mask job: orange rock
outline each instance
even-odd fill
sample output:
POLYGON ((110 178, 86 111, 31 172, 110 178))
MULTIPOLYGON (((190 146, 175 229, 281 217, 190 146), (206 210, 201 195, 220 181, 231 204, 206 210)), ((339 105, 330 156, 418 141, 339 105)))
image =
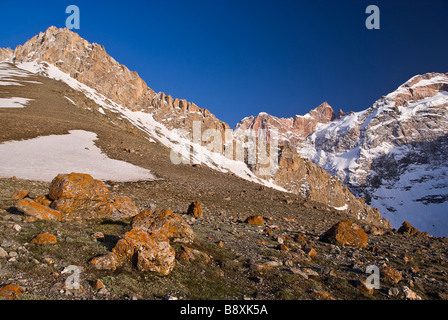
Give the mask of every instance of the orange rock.
POLYGON ((305 234, 301 233, 300 233, 296 235, 295 235, 293 239, 294 241, 303 246, 305 246, 307 244, 307 240, 305 234))
POLYGON ((183 245, 182 246, 182 250, 179 254, 180 258, 186 261, 197 261, 207 263, 210 261, 210 257, 205 253, 195 249, 187 247, 183 245), (186 253, 186 258, 185 256, 183 253, 186 253))
POLYGON ((48 220, 57 220, 62 221, 62 216, 61 212, 52 209, 48 207, 34 201, 30 199, 25 198, 18 201, 16 205, 17 210, 18 210, 26 215, 37 219, 48 220))
POLYGON ((175 242, 182 242, 186 243, 191 242, 194 238, 194 231, 182 218, 179 214, 174 214, 171 210, 157 209, 152 211, 148 210, 144 210, 133 218, 131 222, 132 228, 139 229, 144 229, 150 231, 156 231, 162 233, 175 242))
POLYGON ((317 255, 317 253, 314 248, 309 247, 305 247, 304 249, 303 247, 303 250, 305 253, 306 254, 310 257, 316 257, 317 255))
POLYGON ((319 299, 330 300, 335 300, 331 295, 325 292, 321 291, 314 290, 310 292, 312 296, 313 296, 319 299))
POLYGON ((188 209, 187 214, 191 215, 196 218, 201 217, 203 216, 202 207, 201 203, 199 201, 195 201, 191 203, 188 209))
POLYGON ((12 197, 12 198, 17 200, 22 199, 28 196, 28 191, 24 189, 20 190, 15 191, 12 197))
POLYGON ((48 197, 48 195, 41 195, 34 199, 34 201, 48 207, 50 206, 52 202, 48 197))
POLYGON ((339 245, 345 245, 359 247, 366 247, 368 238, 364 230, 356 224, 350 221, 341 221, 331 227, 322 237, 322 241, 339 245))
POLYGON ((11 284, 1 287, 0 290, 0 296, 9 300, 13 300, 17 298, 22 295, 25 291, 26 290, 17 285, 11 284))
POLYGON ((124 219, 136 216, 139 212, 138 208, 137 207, 134 202, 129 197, 125 196, 118 196, 110 199, 109 202, 111 203, 112 207, 111 217, 113 220, 117 220, 124 219))
POLYGON ((56 200, 51 203, 51 208, 59 211, 63 214, 62 219, 67 221, 78 220, 98 219, 105 218, 109 218, 113 210, 113 205, 110 203, 99 201, 92 200, 88 199, 64 199, 66 198, 56 200))
POLYGON ((95 269, 100 270, 107 270, 114 271, 119 266, 119 262, 117 257, 115 253, 112 252, 101 256, 95 257, 94 258, 90 260, 90 263, 95 269))
POLYGON ((54 244, 58 243, 56 238, 53 234, 49 233, 41 233, 31 240, 31 243, 39 245, 54 244))
POLYGON ((422 236, 422 234, 419 230, 412 226, 409 222, 405 221, 401 224, 403 225, 398 229, 398 233, 407 234, 414 236, 422 236))
POLYGON ((133 229, 126 233, 124 237, 118 241, 112 252, 123 262, 128 262, 133 264, 140 271, 151 271, 166 275, 172 271, 175 265, 175 252, 169 243, 169 239, 163 234, 159 232, 153 232, 142 229, 133 229))
POLYGON ((374 288, 367 285, 365 281, 359 280, 358 280, 354 282, 354 286, 362 293, 370 295, 372 295, 375 293, 375 289, 374 288))
POLYGON ((108 189, 103 182, 95 179, 88 174, 74 173, 68 174, 60 174, 52 180, 49 189, 49 197, 51 200, 66 199, 87 199, 95 201, 103 201, 105 203, 110 194, 108 189))
POLYGON ((92 287, 93 289, 98 291, 99 290, 105 288, 104 284, 103 283, 100 279, 96 279, 92 284, 92 287))
POLYGON ((260 215, 255 215, 253 216, 249 216, 245 221, 246 223, 254 225, 262 225, 264 224, 264 220, 262 216, 260 215))
POLYGON ((383 279, 392 281, 394 283, 398 283, 402 278, 402 273, 386 265, 383 265, 380 269, 381 274, 382 278, 383 279))

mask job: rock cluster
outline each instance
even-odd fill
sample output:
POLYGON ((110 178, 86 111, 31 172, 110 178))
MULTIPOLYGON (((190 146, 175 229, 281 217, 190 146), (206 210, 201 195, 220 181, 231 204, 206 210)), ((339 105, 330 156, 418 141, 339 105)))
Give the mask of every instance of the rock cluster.
POLYGON ((113 270, 125 263, 129 263, 140 271, 150 271, 165 275, 169 274, 173 269, 175 265, 175 258, 176 254, 169 241, 187 243, 193 241, 194 237, 193 229, 187 224, 179 214, 176 214, 169 210, 156 209, 152 211, 148 210, 144 210, 133 218, 131 224, 132 229, 123 236, 117 243, 110 253, 92 259, 91 263, 96 269, 103 270, 113 270))
POLYGON ((26 216, 28 221, 38 220, 36 219, 67 221, 73 220, 100 219, 106 218, 114 220, 129 218, 138 214, 138 210, 134 202, 128 196, 118 196, 112 197, 107 187, 103 182, 95 179, 88 174, 76 173, 61 174, 54 178, 50 185, 48 195, 41 195, 34 199, 27 198, 21 199, 16 203, 16 208, 26 216))
MULTIPOLYGON (((92 258, 90 262, 97 270, 114 270, 125 263, 129 263, 139 271, 150 271, 165 275, 169 274, 174 269, 176 254, 170 243, 180 242, 186 244, 191 243, 194 239, 194 232, 190 225, 179 215, 167 209, 144 210, 140 212, 133 201, 125 196, 113 197, 104 183, 87 174, 77 173, 61 174, 54 178, 50 184, 48 195, 41 195, 34 199, 28 198, 28 192, 24 191, 17 192, 19 199, 15 207, 26 216, 26 221, 34 221, 38 219, 65 221, 99 219, 107 219, 118 220, 132 218, 130 225, 132 229, 123 236, 116 244, 110 253, 92 258)), ((49 233, 41 233, 30 241, 37 245, 53 244, 57 243, 56 237, 49 233)), ((202 206, 200 202, 196 201, 189 206, 188 213, 195 217, 202 217, 202 206)), ((192 255, 191 250, 184 246, 185 253, 192 255)))

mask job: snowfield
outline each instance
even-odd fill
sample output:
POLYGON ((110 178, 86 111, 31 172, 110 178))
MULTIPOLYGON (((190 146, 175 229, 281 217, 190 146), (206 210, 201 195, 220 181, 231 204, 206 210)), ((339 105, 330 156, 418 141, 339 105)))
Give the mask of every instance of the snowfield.
POLYGON ((65 135, 56 135, 44 136, 32 139, 20 141, 10 141, 0 144, 0 177, 7 178, 15 176, 21 179, 44 181, 51 181, 56 175, 61 174, 75 172, 87 173, 100 180, 125 181, 154 180, 155 178, 149 170, 121 161, 108 158, 94 143, 97 138, 95 133, 79 130, 74 130, 65 135))

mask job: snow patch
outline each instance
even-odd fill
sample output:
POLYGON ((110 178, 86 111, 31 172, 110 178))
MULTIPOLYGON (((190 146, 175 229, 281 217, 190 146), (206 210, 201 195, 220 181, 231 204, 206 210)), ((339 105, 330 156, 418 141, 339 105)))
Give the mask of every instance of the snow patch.
POLYGON ((11 98, 0 98, 0 108, 24 108, 29 102, 30 101, 34 100, 32 99, 22 98, 18 97, 15 97, 11 98))
POLYGON ((155 178, 149 170, 121 161, 108 158, 94 143, 97 138, 96 134, 91 132, 80 130, 73 130, 65 135, 56 135, 44 136, 32 139, 20 141, 10 141, 0 144, 0 177, 6 178, 15 176, 22 179, 45 181, 51 181, 56 175, 61 174, 74 172, 87 173, 100 180, 126 181, 149 180, 154 180, 155 178))

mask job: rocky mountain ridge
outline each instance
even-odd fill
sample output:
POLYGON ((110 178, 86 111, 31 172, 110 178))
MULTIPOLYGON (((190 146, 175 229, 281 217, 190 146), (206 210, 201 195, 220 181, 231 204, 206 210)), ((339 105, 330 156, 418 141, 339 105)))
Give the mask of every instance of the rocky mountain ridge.
MULTIPOLYGON (((268 130, 275 129, 282 133, 279 140, 281 144, 289 146, 302 157, 309 159, 346 184, 355 195, 366 198, 368 203, 379 210, 396 228, 405 220, 409 220, 421 229, 437 235, 448 235, 447 203, 448 181, 445 174, 448 166, 448 159, 446 155, 448 122, 448 75, 441 73, 429 73, 415 76, 391 93, 375 102, 373 106, 361 112, 353 112, 319 122, 313 127, 313 131, 298 135, 292 122, 282 121, 275 117, 264 114, 242 120, 237 129, 256 126, 260 123, 268 130)), ((308 117, 312 124, 316 121, 308 117)))
MULTIPOLYGON (((8 60, 23 69, 55 79, 64 81, 72 87, 83 92, 90 98, 101 105, 103 111, 115 113, 131 122, 138 129, 149 135, 149 139, 155 139, 171 149, 185 143, 187 152, 190 148, 195 148, 195 142, 176 133, 178 128, 191 133, 195 121, 201 123, 201 130, 214 129, 226 138, 226 132, 231 131, 226 123, 220 121, 206 109, 201 109, 185 100, 175 99, 163 93, 154 93, 135 72, 129 71, 125 66, 121 65, 108 55, 102 46, 89 43, 78 35, 68 30, 50 27, 47 31, 36 36, 14 50, 5 50, 8 60)), ((380 216, 379 212, 365 205, 362 199, 358 200, 336 180, 321 170, 311 162, 307 163, 308 171, 296 170, 303 166, 295 164, 293 169, 294 180, 289 177, 290 168, 282 166, 290 162, 280 155, 280 167, 278 178, 264 177, 258 174, 257 168, 251 168, 253 172, 243 163, 227 159, 202 148, 200 157, 193 155, 196 160, 216 169, 233 172, 252 181, 279 188, 276 183, 281 184, 280 189, 299 194, 311 200, 319 201, 331 207, 349 211, 355 219, 363 218, 372 223, 387 227, 388 223, 380 216), (293 188, 285 190, 283 186, 301 181, 300 190, 293 188), (226 162, 224 166, 215 163, 226 162), (304 193, 303 186, 308 190, 304 193)), ((297 129, 302 136, 312 131, 318 124, 333 120, 337 117, 330 106, 325 103, 308 115, 312 120, 309 128, 304 131, 300 128, 304 119, 296 118, 297 129)), ((224 145, 229 141, 222 140, 224 145)))

